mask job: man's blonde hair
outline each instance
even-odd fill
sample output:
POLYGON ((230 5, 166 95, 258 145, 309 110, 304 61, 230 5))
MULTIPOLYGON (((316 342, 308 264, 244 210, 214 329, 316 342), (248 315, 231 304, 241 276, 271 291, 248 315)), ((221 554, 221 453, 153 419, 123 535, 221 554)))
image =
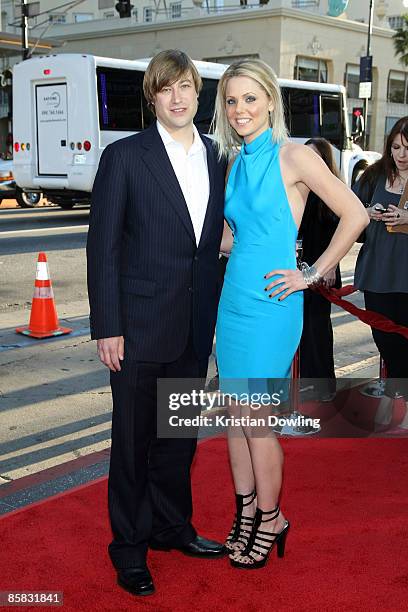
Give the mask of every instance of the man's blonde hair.
POLYGON ((213 125, 214 136, 219 148, 219 156, 229 156, 233 150, 242 144, 243 140, 229 124, 226 111, 226 89, 229 80, 234 77, 244 76, 253 79, 263 88, 268 97, 272 101, 274 109, 270 114, 270 122, 272 129, 272 141, 280 143, 285 142, 289 136, 285 123, 283 103, 280 89, 276 75, 272 68, 262 60, 256 59, 244 59, 231 64, 223 74, 218 84, 213 125))
POLYGON ((202 85, 202 81, 197 69, 193 62, 187 54, 179 50, 166 50, 157 54, 150 62, 145 73, 143 83, 143 90, 145 97, 150 109, 154 112, 154 98, 163 88, 176 82, 183 76, 190 72, 192 77, 197 94, 201 91, 202 85))

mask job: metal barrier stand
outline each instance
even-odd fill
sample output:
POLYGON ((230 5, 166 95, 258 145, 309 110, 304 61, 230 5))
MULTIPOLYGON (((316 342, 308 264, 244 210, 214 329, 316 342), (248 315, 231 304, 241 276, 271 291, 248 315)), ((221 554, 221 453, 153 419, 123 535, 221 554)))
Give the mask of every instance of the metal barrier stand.
POLYGON ((372 381, 360 390, 360 393, 365 396, 377 398, 380 398, 384 396, 385 386, 385 380, 387 377, 387 372, 385 364, 383 359, 380 354, 379 379, 372 381))
POLYGON ((281 435, 296 436, 305 436, 318 433, 321 429, 305 423, 301 424, 301 423, 306 416, 299 412, 299 390, 300 368, 300 351, 298 347, 292 362, 291 374, 290 391, 289 396, 290 400, 291 412, 288 416, 281 416, 280 420, 285 419, 285 424, 274 427, 273 430, 281 435))

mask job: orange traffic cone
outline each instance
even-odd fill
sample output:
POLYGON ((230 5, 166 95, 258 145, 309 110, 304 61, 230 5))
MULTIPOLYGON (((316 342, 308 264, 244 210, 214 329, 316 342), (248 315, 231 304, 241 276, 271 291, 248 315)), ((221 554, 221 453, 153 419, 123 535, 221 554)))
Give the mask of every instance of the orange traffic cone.
POLYGON ((66 334, 70 333, 73 329, 60 327, 56 310, 51 282, 49 275, 46 254, 42 252, 38 255, 34 293, 32 301, 32 305, 29 325, 25 327, 17 328, 16 332, 35 338, 44 338, 66 334))

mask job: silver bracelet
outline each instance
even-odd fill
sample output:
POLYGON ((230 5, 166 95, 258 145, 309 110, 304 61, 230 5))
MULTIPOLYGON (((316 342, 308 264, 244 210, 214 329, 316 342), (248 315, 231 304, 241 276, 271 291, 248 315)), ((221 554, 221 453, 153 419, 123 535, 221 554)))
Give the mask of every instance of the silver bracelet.
POLYGON ((323 277, 319 273, 314 265, 310 266, 305 262, 302 262, 299 269, 301 270, 304 280, 308 287, 312 287, 317 285, 321 283, 323 277))

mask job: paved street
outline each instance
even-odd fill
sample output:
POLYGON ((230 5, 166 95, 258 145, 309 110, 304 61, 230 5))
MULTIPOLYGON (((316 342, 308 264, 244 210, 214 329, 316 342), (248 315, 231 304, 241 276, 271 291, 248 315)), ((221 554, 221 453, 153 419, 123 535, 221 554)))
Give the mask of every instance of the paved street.
MULTIPOLYGON (((96 357, 95 344, 89 339, 88 308, 86 285, 85 248, 89 208, 79 207, 67 212, 55 207, 42 207, 38 209, 6 208, 0 206, 0 297, 0 406, 2 426, 0 432, 0 484, 109 447, 111 407, 107 373, 96 357), (47 253, 60 322, 74 329, 71 335, 44 341, 36 341, 14 333, 14 327, 28 323, 37 257, 39 250, 47 253)), ((335 359, 338 376, 368 377, 375 376, 378 370, 378 354, 372 341, 369 328, 338 308, 333 308, 333 319, 336 346, 335 359)), ((352 282, 354 263, 360 245, 356 245, 342 263, 342 272, 345 285, 352 282)), ((358 304, 362 304, 361 295, 352 298, 358 304)), ((212 361, 210 375, 215 371, 212 361)))

